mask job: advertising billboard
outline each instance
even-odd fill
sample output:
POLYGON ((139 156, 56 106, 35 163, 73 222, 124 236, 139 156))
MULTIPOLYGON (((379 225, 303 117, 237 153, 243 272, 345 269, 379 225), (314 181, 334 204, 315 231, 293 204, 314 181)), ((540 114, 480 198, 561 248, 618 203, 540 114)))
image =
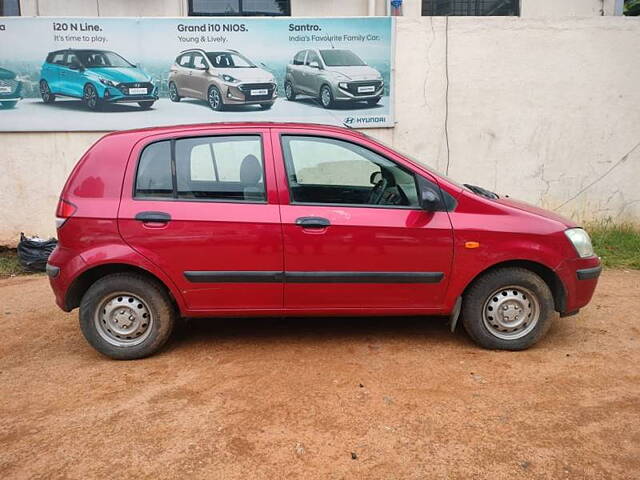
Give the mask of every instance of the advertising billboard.
POLYGON ((344 125, 360 128, 393 126, 393 59, 394 19, 387 17, 324 18, 242 18, 224 17, 155 18, 92 18, 17 17, 0 19, 0 131, 108 131, 152 126, 209 122, 256 121, 298 121, 344 125))

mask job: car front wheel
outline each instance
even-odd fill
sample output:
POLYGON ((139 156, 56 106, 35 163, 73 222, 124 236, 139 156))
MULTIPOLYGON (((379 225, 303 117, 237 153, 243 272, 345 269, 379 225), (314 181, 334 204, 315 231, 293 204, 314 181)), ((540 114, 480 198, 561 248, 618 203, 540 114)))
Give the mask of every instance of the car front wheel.
POLYGON ((176 312, 171 300, 163 287, 156 281, 137 274, 119 273, 105 276, 95 282, 83 296, 80 307, 80 327, 87 341, 99 352, 114 359, 136 359, 146 357, 158 351, 168 340, 175 324, 176 312))
POLYGON ((224 104, 222 100, 222 96, 218 88, 214 86, 211 86, 208 91, 208 97, 207 95, 208 102, 211 108, 215 111, 222 111, 224 108, 224 104))
POLYGON ((481 346, 488 349, 521 350, 528 348, 541 339, 549 329, 554 315, 554 299, 548 286, 538 275, 526 269, 509 267, 496 269, 485 274, 474 282, 463 297, 462 314, 462 321, 465 329, 472 339, 481 346))
POLYGON ((98 93, 94 86, 88 83, 84 88, 83 95, 83 100, 86 106, 91 110, 95 111, 100 110, 101 106, 101 101, 99 97, 98 93))
POLYGON ((320 101, 323 107, 327 109, 333 107, 334 103, 333 95, 329 86, 325 85, 321 88, 320 93, 320 101))

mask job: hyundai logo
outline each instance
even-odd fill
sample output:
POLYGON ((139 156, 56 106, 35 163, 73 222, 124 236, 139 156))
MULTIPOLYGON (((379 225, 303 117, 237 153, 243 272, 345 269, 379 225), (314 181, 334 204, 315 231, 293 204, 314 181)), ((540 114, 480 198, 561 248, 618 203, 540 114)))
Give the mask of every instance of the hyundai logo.
POLYGON ((344 122, 349 125, 353 124, 355 122, 355 118, 353 117, 347 117, 344 122))

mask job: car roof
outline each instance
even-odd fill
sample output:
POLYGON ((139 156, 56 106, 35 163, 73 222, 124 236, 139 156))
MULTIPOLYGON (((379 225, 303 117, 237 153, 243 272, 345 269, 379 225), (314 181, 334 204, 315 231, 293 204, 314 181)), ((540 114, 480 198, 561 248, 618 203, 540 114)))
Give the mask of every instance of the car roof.
POLYGON ((142 134, 139 136, 144 137, 155 134, 172 133, 186 133, 197 130, 217 128, 225 129, 226 128, 274 128, 307 129, 322 130, 328 132, 351 132, 363 137, 368 137, 361 132, 345 127, 334 125, 321 124, 297 122, 268 122, 219 122, 168 126, 150 127, 112 132, 106 135, 110 137, 131 134, 142 134))

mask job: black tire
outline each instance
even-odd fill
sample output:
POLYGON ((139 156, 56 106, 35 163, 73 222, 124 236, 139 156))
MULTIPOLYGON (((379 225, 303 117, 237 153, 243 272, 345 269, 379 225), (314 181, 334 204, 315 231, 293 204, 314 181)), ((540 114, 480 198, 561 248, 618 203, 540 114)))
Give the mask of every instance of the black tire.
POLYGON ((287 81, 284 86, 286 99, 289 101, 295 101, 296 99, 296 95, 295 91, 291 82, 287 81))
MULTIPOLYGON (((100 278, 87 290, 81 301, 79 319, 82 332, 87 341, 99 352, 111 358, 121 360, 127 360, 143 358, 151 355, 158 351, 168 340, 173 330, 176 320, 176 310, 169 296, 163 286, 154 280, 138 274, 126 273, 116 273, 100 278), (109 325, 99 311, 110 298, 115 301, 117 296, 132 296, 144 302, 144 308, 149 310, 149 324, 140 343, 133 345, 116 345, 118 339, 112 338, 115 332, 109 331, 110 335, 105 332, 109 325), (98 325, 101 321, 105 324, 100 331, 98 325)), ((114 307, 114 314, 118 314, 120 307, 114 307)), ((136 302, 132 302, 133 308, 134 311, 136 302)))
POLYGON ((378 104, 381 98, 382 97, 378 97, 374 98, 366 100, 367 105, 372 107, 378 104))
POLYGON ((147 110, 151 108, 154 105, 155 101, 141 101, 143 102, 138 102, 138 104, 142 110, 147 110))
POLYGON ((102 102, 95 87, 91 84, 86 84, 83 90, 83 101, 85 105, 88 109, 93 111, 97 111, 101 110, 102 106, 102 102))
POLYGON ((331 89, 328 85, 323 85, 320 90, 319 100, 321 104, 325 109, 331 109, 334 105, 334 100, 333 95, 331 89))
POLYGON ((17 101, 2 101, 4 102, 0 102, 0 103, 4 109, 10 109, 14 108, 17 104, 17 101))
POLYGON ((524 350, 538 342, 549 330, 554 314, 554 299, 549 287, 537 274, 522 268, 509 267, 496 269, 483 275, 472 284, 463 297, 462 310, 462 323, 469 336, 481 347, 489 349, 512 350, 524 350), (522 322, 518 330, 511 332, 499 328, 506 326, 498 321, 496 313, 502 316, 503 312, 497 307, 504 297, 513 296, 514 301, 510 305, 506 299, 501 308, 515 314, 514 322, 522 322), (496 335, 513 336, 510 338, 501 338, 496 335), (536 316, 533 312, 537 312, 537 320, 533 322, 536 316), (510 310, 518 306, 519 310, 510 310), (492 304, 496 305, 495 312, 492 304))
POLYGON ((43 102, 49 104, 54 102, 56 97, 55 96, 51 91, 49 86, 47 82, 45 80, 41 80, 39 85, 40 87, 40 92, 43 102))
POLYGON ((264 103, 260 104, 260 106, 262 109, 263 110, 267 110, 271 109, 274 103, 272 102, 268 103, 264 103))
POLYGON ((222 99, 222 95, 217 87, 212 86, 208 88, 207 96, 207 100, 211 108, 215 111, 223 111, 225 107, 224 103, 222 99))
POLYGON ((169 85, 169 97, 172 102, 181 102, 179 101, 183 98, 179 96, 177 87, 174 82, 170 82, 169 85))

